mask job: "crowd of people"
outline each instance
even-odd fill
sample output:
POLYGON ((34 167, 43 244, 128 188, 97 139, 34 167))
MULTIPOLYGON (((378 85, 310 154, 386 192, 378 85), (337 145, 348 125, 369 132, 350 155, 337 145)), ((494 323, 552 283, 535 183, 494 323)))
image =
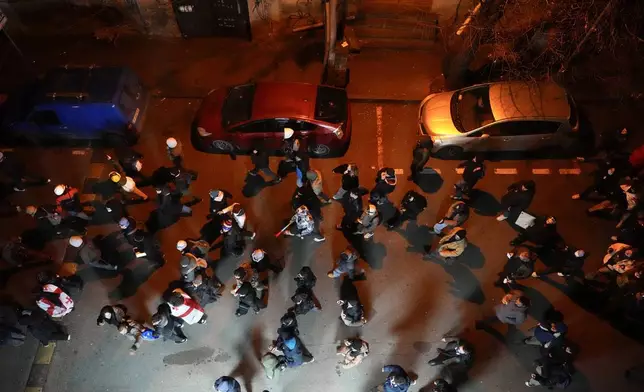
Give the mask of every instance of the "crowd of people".
MULTIPOLYGON (((641 322, 644 308, 643 266, 637 253, 644 234, 644 211, 641 207, 640 163, 626 152, 625 131, 606 138, 596 159, 598 169, 594 185, 571 197, 576 200, 596 200, 587 213, 616 219, 618 230, 598 271, 584 275, 585 251, 568 244, 557 231, 555 216, 532 216, 528 211, 537 191, 535 181, 514 182, 501 198, 501 210, 496 221, 507 221, 521 229, 506 254, 507 261, 495 284, 507 292, 492 314, 476 322, 476 329, 486 329, 499 322, 513 329, 527 321, 532 300, 522 290, 527 279, 544 279, 553 272, 565 278, 566 284, 599 294, 610 310, 641 322), (541 269, 536 267, 538 259, 546 266, 541 269)), ((225 294, 224 285, 215 274, 211 253, 221 248, 221 257, 239 260, 233 272, 234 284, 229 293, 237 299, 236 317, 243 317, 251 310, 257 314, 266 308, 271 274, 281 274, 284 261, 259 247, 246 252, 255 235, 242 204, 232 201, 232 194, 220 188, 209 191, 208 221, 198 238, 177 240, 177 277, 163 294, 156 312, 147 320, 139 320, 122 304, 109 304, 100 309, 96 325, 110 325, 132 342, 130 352, 134 355, 144 341, 170 341, 180 344, 188 340, 183 326, 208 323, 207 307, 225 294)), ((276 185, 293 172, 297 186, 291 201, 293 214, 274 237, 286 236, 295 241, 325 242, 326 238, 320 228, 324 206, 336 201, 342 205, 345 214, 335 228, 343 232, 349 243, 330 267, 327 277, 342 280, 339 297, 339 318, 347 327, 361 327, 369 322, 356 285, 367 273, 359 266, 360 250, 374 241, 377 227, 382 224, 390 231, 401 227, 407 221, 414 221, 427 207, 427 198, 413 189, 405 193, 397 208, 389 198, 399 182, 394 168, 380 168, 370 190, 361 185, 356 163, 341 164, 332 171, 341 176, 341 187, 330 197, 324 192, 323 173, 311 167, 309 157, 291 128, 284 129, 285 156, 276 173, 270 168, 266 151, 258 147, 250 153, 254 167, 248 176, 262 176, 268 184, 276 185), (384 209, 395 210, 391 217, 383 221, 384 209)), ((166 152, 172 166, 162 173, 144 174, 142 155, 128 148, 118 149, 115 157, 106 156, 114 169, 108 176, 117 193, 104 202, 105 209, 133 250, 134 257, 146 259, 154 269, 166 264, 156 233, 182 217, 192 216, 192 206, 203 201, 191 193, 191 185, 199 175, 185 167, 181 142, 174 138, 166 139, 166 152), (157 207, 154 215, 143 228, 128 214, 125 201, 147 201, 149 196, 139 188, 142 184, 155 186, 157 207)), ((92 212, 81 202, 78 189, 62 184, 54 186, 55 206, 29 206, 16 208, 37 220, 37 227, 55 238, 68 238, 69 245, 77 250, 78 260, 89 267, 118 271, 125 266, 101 248, 100 239, 86 237, 85 225, 93 219, 92 212)), ((260 359, 269 380, 286 370, 312 363, 315 359, 300 337, 298 318, 323 309, 313 291, 318 277, 305 265, 295 277, 296 289, 277 329, 275 339, 260 359)), ((43 272, 39 277, 33 306, 11 307, 8 311, 44 344, 57 340, 70 340, 70 336, 60 320, 72 311, 84 283, 77 276, 65 277, 43 272)), ((468 245, 466 225, 469 216, 473 191, 486 172, 485 159, 479 154, 461 163, 462 179, 454 185, 453 204, 431 228, 438 240, 425 246, 424 258, 448 267, 459 262, 468 245)), ((531 330, 523 344, 540 348, 534 371, 525 383, 529 387, 565 388, 572 381, 574 352, 566 336, 568 329, 562 313, 551 308, 531 330)), ((429 364, 443 368, 430 387, 433 392, 453 392, 475 362, 471 344, 458 337, 444 337, 445 346, 429 364)), ((340 366, 346 370, 361 364, 369 354, 369 344, 357 335, 342 341, 337 349, 340 366)), ((3 259, 17 267, 33 262, 49 261, 45 255, 27 248, 18 237, 7 242, 2 249, 3 259)), ((381 368, 388 376, 374 391, 406 391, 417 381, 397 364, 381 368)), ((430 156, 431 144, 424 140, 414 147, 409 180, 417 182, 430 156)), ((6 317, 2 319, 2 344, 20 345, 25 338, 20 328, 6 317)), ((216 392, 241 391, 240 383, 225 375, 214 383, 216 392)), ((11 177, 15 191, 25 190, 26 174, 23 169, 11 177)), ((36 184, 48 184, 49 180, 37 180, 36 184)))

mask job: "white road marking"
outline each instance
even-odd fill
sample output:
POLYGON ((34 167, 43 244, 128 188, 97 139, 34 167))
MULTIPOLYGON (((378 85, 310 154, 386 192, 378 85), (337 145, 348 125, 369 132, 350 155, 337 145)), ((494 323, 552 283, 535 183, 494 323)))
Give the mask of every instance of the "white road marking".
POLYGON ((495 174, 506 175, 510 175, 517 174, 517 169, 515 168, 498 168, 493 170, 495 174))
POLYGON ((579 168, 572 168, 568 169, 559 169, 559 173, 563 175, 580 175, 581 173, 581 169, 579 168))
POLYGON ((379 169, 384 167, 384 159, 383 152, 384 154, 383 140, 382 117, 382 107, 377 105, 376 110, 376 123, 377 145, 377 161, 379 169))
POLYGON ((404 173, 404 169, 398 168, 396 169, 395 170, 395 174, 398 175, 403 175, 404 173))
POLYGON ((74 155, 86 155, 87 151, 85 150, 73 150, 72 153, 74 155))
POLYGON ((12 148, 2 148, 1 150, 0 148, 0 152, 12 152, 15 150, 12 148))
POLYGON ((543 169, 532 169, 532 173, 536 175, 547 175, 551 174, 551 173, 550 169, 545 168, 543 169))
POLYGON ((457 174, 463 174, 464 170, 464 168, 456 168, 455 170, 457 174))

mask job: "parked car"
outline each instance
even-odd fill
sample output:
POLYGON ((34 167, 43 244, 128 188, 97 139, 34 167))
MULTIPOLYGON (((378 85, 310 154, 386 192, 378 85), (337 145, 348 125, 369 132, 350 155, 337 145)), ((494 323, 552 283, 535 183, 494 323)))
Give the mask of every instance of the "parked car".
POLYGON ((457 158, 464 152, 507 151, 528 151, 545 149, 554 147, 571 148, 577 140, 579 132, 579 121, 576 106, 573 100, 565 90, 552 82, 531 83, 517 82, 499 82, 472 86, 454 91, 431 94, 422 101, 419 111, 419 122, 420 134, 431 138, 434 143, 433 154, 448 158, 457 158))
POLYGON ((207 95, 198 111, 192 127, 192 141, 195 148, 200 151, 212 153, 246 153, 259 146, 273 153, 282 153, 284 128, 294 129, 295 136, 302 139, 302 145, 314 156, 323 157, 344 155, 349 146, 351 134, 350 108, 346 91, 338 88, 300 83, 283 83, 261 82, 214 90, 207 95))
POLYGON ((76 68, 58 68, 50 70, 44 78, 14 94, 0 96, 0 112, 1 120, 0 139, 6 143, 24 143, 44 145, 82 141, 98 141, 113 144, 132 144, 136 142, 142 129, 144 113, 147 105, 148 95, 136 74, 128 68, 116 67, 80 67, 76 68))

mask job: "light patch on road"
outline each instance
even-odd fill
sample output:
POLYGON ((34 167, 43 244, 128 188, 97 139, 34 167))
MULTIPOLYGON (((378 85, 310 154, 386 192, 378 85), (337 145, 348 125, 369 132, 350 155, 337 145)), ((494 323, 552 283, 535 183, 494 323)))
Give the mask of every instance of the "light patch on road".
POLYGON ((72 153, 72 155, 86 155, 87 151, 88 150, 73 150, 72 153))
POLYGON ((377 105, 376 110, 376 123, 377 145, 377 160, 379 169, 384 167, 384 152, 383 141, 382 118, 382 107, 377 105))
POLYGON ((559 169, 559 173, 563 175, 580 175, 581 173, 581 169, 579 168, 572 168, 568 169, 559 169))
POLYGON ((1 147, 0 152, 12 152, 15 150, 12 148, 2 148, 1 147))
POLYGON ((34 364, 39 365, 46 365, 50 364, 55 350, 56 344, 55 342, 51 342, 48 346, 39 346, 34 360, 34 364))
POLYGON ((547 175, 551 174, 551 173, 550 169, 544 168, 546 169, 532 169, 532 173, 536 175, 547 175))
POLYGON ((504 175, 510 175, 517 174, 518 172, 516 168, 498 168, 493 170, 495 174, 504 175))
POLYGON ((455 170, 458 175, 463 174, 464 170, 464 168, 456 168, 455 170))
POLYGON ((398 168, 396 169, 395 170, 395 174, 398 175, 403 175, 404 173, 404 169, 398 168))

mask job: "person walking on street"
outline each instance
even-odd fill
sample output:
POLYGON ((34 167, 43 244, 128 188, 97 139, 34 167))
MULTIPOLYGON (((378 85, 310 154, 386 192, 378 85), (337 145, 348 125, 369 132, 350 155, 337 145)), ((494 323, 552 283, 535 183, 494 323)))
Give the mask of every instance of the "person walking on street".
POLYGON ((196 179, 195 175, 183 169, 177 168, 179 167, 175 167, 170 169, 169 173, 175 186, 176 191, 183 197, 193 197, 190 201, 183 203, 188 206, 193 206, 201 202, 202 198, 192 195, 190 188, 192 182, 196 179))
POLYGON ((301 239, 309 235, 312 235, 314 242, 324 242, 326 239, 319 231, 316 227, 314 219, 306 205, 302 205, 297 208, 295 215, 291 219, 290 223, 295 223, 295 227, 287 229, 284 234, 288 236, 295 236, 301 239))
POLYGON ((51 317, 59 319, 72 312, 75 304, 71 296, 67 291, 64 286, 55 284, 56 282, 42 284, 36 298, 36 305, 51 317))
POLYGON ((281 273, 283 269, 280 264, 279 259, 274 264, 267 252, 260 248, 256 248, 251 252, 252 267, 259 275, 267 274, 269 270, 276 274, 281 273))
POLYGON ((143 155, 128 146, 120 146, 115 149, 116 161, 109 155, 107 155, 107 159, 114 164, 117 163, 121 169, 120 171, 124 172, 128 176, 135 178, 135 177, 142 180, 147 180, 147 176, 142 174, 143 164, 143 155))
POLYGON ((167 302, 170 308, 172 316, 179 318, 184 322, 190 325, 198 323, 201 324, 205 324, 207 319, 204 309, 191 297, 181 289, 174 289, 170 295, 167 302))
POLYGON ((238 306, 234 316, 240 317, 248 313, 248 310, 251 309, 256 313, 254 314, 259 314, 261 309, 260 304, 260 300, 257 298, 255 289, 251 285, 248 281, 244 281, 236 290, 233 295, 239 299, 238 306))
POLYGON ((618 175, 616 175, 617 170, 612 161, 604 161, 597 169, 594 173, 594 179, 593 184, 580 193, 571 195, 573 200, 579 200, 604 199, 609 198, 618 192, 619 188, 618 184, 619 180, 618 175))
POLYGON ((532 225, 522 232, 514 239, 510 243, 511 246, 518 246, 526 242, 530 242, 534 244, 538 247, 538 253, 543 254, 552 250, 561 243, 561 238, 557 231, 556 220, 554 216, 548 216, 544 218, 540 217, 535 219, 532 225))
POLYGON ((183 331, 183 321, 179 318, 173 316, 170 307, 167 303, 163 303, 158 306, 157 311, 151 318, 151 322, 154 327, 156 335, 166 340, 171 340, 177 343, 183 343, 188 340, 183 331))
POLYGON ((502 213, 496 217, 497 221, 502 221, 507 219, 511 216, 517 216, 522 212, 528 209, 534 197, 536 190, 536 186, 535 182, 531 180, 519 181, 512 184, 507 188, 507 193, 501 198, 502 213))
POLYGON ((278 337, 277 341, 269 347, 269 351, 275 354, 281 353, 284 357, 289 368, 298 367, 302 365, 314 362, 314 358, 301 341, 298 336, 284 334, 284 335, 278 337))
POLYGON ((413 380, 401 366, 395 365, 387 365, 382 368, 382 373, 389 373, 384 383, 375 390, 378 392, 407 392, 411 386, 416 384, 416 380, 413 380))
POLYGON ((494 307, 495 315, 476 321, 475 325, 476 329, 482 329, 494 322, 499 322, 514 326, 520 326, 527 318, 530 305, 530 300, 519 290, 512 290, 502 298, 500 303, 494 307))
POLYGON ((432 388, 427 391, 430 392, 458 392, 456 388, 451 384, 449 382, 442 378, 438 378, 433 381, 430 386, 432 388))
POLYGON ((359 256, 356 250, 352 246, 348 246, 340 255, 335 263, 335 267, 326 275, 330 278, 340 278, 344 273, 348 275, 349 279, 355 279, 357 275, 364 275, 364 270, 360 269, 359 271, 356 271, 356 264, 358 260, 359 256))
POLYGON ((380 222, 380 218, 376 206, 373 204, 369 203, 367 207, 364 211, 362 215, 356 221, 357 225, 357 229, 354 234, 362 235, 365 240, 372 238, 376 229, 380 222))
POLYGON ((270 169, 269 160, 269 156, 264 148, 259 146, 252 150, 251 155, 251 161, 255 167, 248 172, 249 175, 255 176, 263 174, 265 176, 269 178, 269 180, 263 179, 269 184, 279 184, 283 179, 270 169))
POLYGON ((441 340, 447 344, 444 349, 439 348, 437 356, 427 363, 431 366, 445 365, 447 366, 454 365, 458 365, 468 367, 472 364, 473 360, 472 355, 472 350, 468 343, 458 338, 445 337, 441 340))
POLYGON ((582 249, 575 249, 566 245, 563 248, 556 251, 556 259, 554 263, 541 271, 536 271, 532 273, 532 276, 536 278, 546 276, 555 272, 560 276, 570 278, 584 278, 583 266, 587 256, 585 251, 582 249))
POLYGON ((230 193, 224 190, 213 189, 209 191, 210 200, 209 213, 208 218, 210 219, 222 215, 218 213, 225 209, 229 206, 229 200, 233 197, 230 193))
POLYGON ((525 382, 526 387, 544 386, 548 389, 564 389, 568 387, 572 381, 572 376, 574 369, 572 362, 574 358, 571 348, 565 345, 554 346, 544 352, 541 358, 535 361, 535 372, 531 374, 531 379, 525 382))
POLYGON ((313 310, 318 311, 322 310, 317 305, 314 299, 310 290, 303 290, 297 289, 295 294, 291 298, 291 300, 295 305, 287 310, 290 312, 292 312, 297 315, 304 315, 308 313, 313 310))
POLYGON ((332 198, 337 201, 341 201, 345 197, 346 193, 354 189, 359 188, 359 173, 358 166, 354 163, 340 165, 333 169, 333 173, 342 174, 341 181, 341 186, 338 190, 332 198))
POLYGON ((81 203, 77 188, 71 187, 63 184, 59 184, 54 189, 54 193, 57 197, 56 200, 57 212, 62 214, 63 212, 70 216, 90 221, 91 219, 83 210, 83 206, 81 203))
POLYGON ((243 254, 246 244, 243 233, 231 219, 227 219, 222 222, 221 227, 222 240, 218 243, 212 246, 213 250, 219 247, 222 247, 221 256, 224 257, 238 257, 243 254))
POLYGON ((417 182, 418 178, 418 174, 423 170, 430 158, 431 151, 433 147, 433 142, 430 137, 425 139, 417 141, 417 142, 412 152, 412 162, 410 166, 410 175, 407 180, 409 181, 417 182))
POLYGON ((537 257, 536 253, 532 252, 529 248, 523 246, 515 248, 506 254, 508 259, 503 270, 499 275, 498 279, 494 284, 495 286, 500 287, 504 284, 511 285, 517 280, 526 279, 532 277, 537 257))
POLYGON ((309 182, 312 189, 314 193, 320 201, 321 203, 326 204, 330 204, 331 202, 330 198, 324 193, 323 186, 322 173, 318 170, 310 168, 306 173, 306 178, 309 182))
POLYGON ((370 202, 378 206, 383 206, 384 204, 391 203, 388 198, 388 195, 394 191, 397 183, 397 176, 394 169, 389 167, 385 167, 378 170, 375 181, 375 185, 370 194, 370 202))
POLYGON ((63 235, 63 232, 66 231, 67 227, 63 222, 61 214, 57 212, 55 208, 42 206, 37 207, 32 205, 30 205, 24 208, 24 212, 36 220, 38 228, 45 234, 46 238, 51 238, 63 235))
POLYGON ((18 319, 19 324, 26 326, 28 331, 37 339, 40 341, 43 346, 48 346, 51 341, 69 341, 71 337, 63 325, 51 319, 49 315, 40 309, 36 308, 37 309, 28 309, 21 312, 18 319))
POLYGON ((337 355, 341 356, 340 366, 344 369, 349 369, 359 365, 369 354, 369 344, 365 341, 359 338, 350 338, 344 340, 341 345, 337 349, 337 355))
POLYGON ((444 235, 455 227, 460 226, 462 227, 469 217, 469 206, 463 201, 455 201, 449 208, 443 219, 442 219, 432 227, 435 234, 440 235, 444 235))
POLYGON ((173 163, 174 167, 181 168, 183 167, 183 152, 182 143, 176 138, 171 137, 166 140, 166 153, 169 160, 173 163))
POLYGON ((293 142, 293 149, 295 168, 296 173, 297 177, 296 184, 298 188, 302 187, 306 181, 305 175, 310 169, 310 158, 308 153, 301 148, 301 140, 296 138, 293 142))
POLYGON ((235 284, 231 290, 231 294, 236 295, 237 293, 245 282, 248 282, 255 291, 255 296, 260 302, 263 297, 264 291, 267 287, 261 280, 260 282, 259 273, 253 269, 250 263, 245 262, 241 264, 238 268, 233 271, 233 276, 235 280, 235 284))
POLYGON ((50 183, 52 179, 41 177, 35 178, 27 175, 25 165, 22 163, 17 161, 11 157, 8 158, 3 152, 0 152, 0 171, 11 179, 11 185, 13 190, 19 192, 25 191, 27 186, 38 185, 44 185, 50 183))
POLYGON ((215 392, 241 392, 241 387, 239 383, 233 377, 223 376, 216 380, 213 387, 215 392))
POLYGON ((541 346, 547 349, 553 347, 551 346, 563 345, 568 328, 564 322, 562 312, 552 311, 547 316, 546 321, 537 325, 529 330, 532 335, 523 340, 524 344, 529 345, 541 346))
POLYGON ((121 190, 127 194, 134 194, 144 201, 148 200, 148 195, 137 187, 136 182, 130 177, 122 175, 116 171, 112 171, 109 175, 110 180, 121 188, 121 190))
POLYGON ((454 185, 455 191, 454 195, 450 197, 456 200, 463 200, 465 196, 469 196, 478 181, 482 179, 485 175, 486 168, 484 164, 484 160, 481 155, 476 155, 471 160, 465 161, 459 164, 458 167, 463 169, 462 179, 454 185))
POLYGON ((336 230, 345 230, 350 233, 356 232, 357 222, 363 212, 363 203, 362 196, 368 192, 363 188, 356 188, 349 191, 341 201, 344 211, 344 215, 340 223, 336 225, 336 230))
POLYGON ((387 226, 388 230, 392 230, 402 225, 407 220, 415 221, 420 213, 427 207, 427 201, 424 196, 410 189, 402 198, 400 206, 400 210, 396 210, 395 215, 387 221, 387 226))
POLYGON ((214 277, 211 277, 204 271, 197 274, 193 280, 184 284, 184 291, 196 300, 198 304, 202 307, 215 302, 221 297, 221 292, 222 284, 217 281, 214 277))
POLYGON ((92 240, 85 240, 80 236, 72 236, 69 240, 69 244, 73 247, 78 249, 78 257, 82 262, 95 268, 110 270, 114 271, 118 269, 119 265, 111 264, 104 260, 100 249, 96 246, 92 240))
POLYGON ((346 326, 353 327, 361 326, 367 323, 367 320, 365 316, 363 306, 361 302, 356 288, 352 280, 347 277, 344 277, 340 291, 340 298, 336 303, 341 306, 341 313, 340 318, 346 326))
POLYGON ((440 238, 437 249, 432 251, 429 245, 425 248, 426 252, 423 258, 427 260, 432 259, 445 263, 447 265, 451 265, 457 257, 461 256, 467 247, 466 230, 460 227, 456 226, 440 238))
POLYGON ((245 211, 239 203, 234 203, 223 209, 216 214, 223 215, 227 215, 231 217, 234 221, 237 227, 243 236, 249 237, 251 240, 255 238, 255 233, 246 229, 246 225, 245 225, 247 217, 245 211))

